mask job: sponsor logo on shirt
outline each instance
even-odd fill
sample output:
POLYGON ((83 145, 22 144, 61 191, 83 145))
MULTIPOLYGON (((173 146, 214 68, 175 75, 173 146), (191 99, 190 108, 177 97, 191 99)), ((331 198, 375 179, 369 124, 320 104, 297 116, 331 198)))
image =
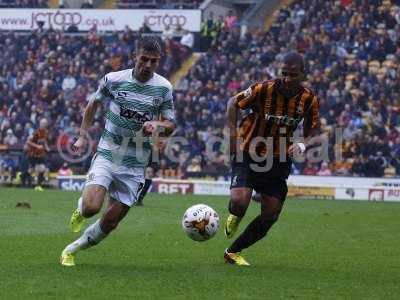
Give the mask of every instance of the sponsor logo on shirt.
POLYGON ((140 112, 127 108, 123 106, 120 106, 120 116, 125 118, 142 124, 147 121, 150 121, 152 118, 151 114, 147 112, 140 112))

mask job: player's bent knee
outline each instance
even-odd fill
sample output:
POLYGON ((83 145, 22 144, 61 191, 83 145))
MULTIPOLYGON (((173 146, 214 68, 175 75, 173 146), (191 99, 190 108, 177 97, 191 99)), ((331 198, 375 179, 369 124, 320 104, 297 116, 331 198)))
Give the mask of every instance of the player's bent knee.
POLYGON ((247 209, 247 205, 244 203, 239 201, 235 202, 232 198, 228 205, 228 209, 230 213, 236 215, 234 216, 243 217, 247 209))
POLYGON ((91 217, 95 215, 100 211, 101 208, 102 207, 93 203, 85 203, 85 201, 82 205, 82 215, 87 218, 91 217))
POLYGON ((230 202, 234 204, 234 205, 247 206, 251 198, 251 193, 243 192, 234 192, 236 193, 231 193, 230 199, 232 200, 230 202))
POLYGON ((99 199, 93 198, 88 197, 83 199, 82 208, 82 213, 84 217, 91 217, 95 215, 101 210, 102 204, 103 201, 99 199))
POLYGON ((101 186, 97 186, 93 185, 86 188, 83 194, 82 213, 84 217, 89 217, 93 216, 98 213, 101 209, 104 200, 105 192, 105 188, 101 186))
POLYGON ((239 205, 246 202, 246 198, 241 195, 234 195, 236 196, 231 196, 231 201, 235 203, 235 204, 239 204, 239 205))

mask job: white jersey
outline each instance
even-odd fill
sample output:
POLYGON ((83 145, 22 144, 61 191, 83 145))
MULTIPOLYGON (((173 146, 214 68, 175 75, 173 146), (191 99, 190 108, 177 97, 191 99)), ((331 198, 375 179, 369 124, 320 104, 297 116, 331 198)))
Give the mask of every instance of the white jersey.
POLYGON ((108 160, 118 165, 129 167, 144 167, 148 165, 151 153, 151 149, 150 138, 142 136, 142 127, 145 121, 156 120, 161 116, 166 120, 175 121, 173 105, 172 86, 170 82, 159 74, 154 73, 153 77, 148 81, 144 83, 138 81, 134 78, 132 69, 127 69, 121 71, 108 73, 102 80, 98 89, 94 97, 94 101, 104 102, 106 100, 111 100, 106 115, 106 121, 104 130, 97 149, 98 154, 108 160))

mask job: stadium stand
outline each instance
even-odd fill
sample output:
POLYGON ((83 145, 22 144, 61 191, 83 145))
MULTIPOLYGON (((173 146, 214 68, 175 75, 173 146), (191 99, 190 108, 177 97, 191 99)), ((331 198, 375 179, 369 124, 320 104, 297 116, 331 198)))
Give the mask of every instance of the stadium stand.
MULTIPOLYGON (((51 149, 56 152, 48 160, 50 169, 54 171, 61 165, 62 161, 56 151, 56 142, 59 136, 66 134, 74 135, 81 121, 81 113, 87 99, 96 90, 99 78, 111 71, 132 67, 131 55, 138 37, 137 33, 127 30, 120 33, 100 35, 95 30, 83 35, 76 35, 55 31, 35 31, 28 35, 4 32, 0 32, 0 59, 2 67, 0 73, 0 149, 11 151, 22 151, 27 139, 43 117, 50 121, 50 141, 51 149)), ((165 54, 159 68, 159 73, 168 76, 179 67, 186 54, 185 49, 181 48, 177 42, 167 40, 164 44, 165 54)), ((99 112, 100 117, 90 131, 92 138, 98 140, 101 134, 100 126, 103 122, 102 118, 103 112, 99 112)), ((13 164, 14 174, 18 164, 13 164)), ((4 168, 10 167, 6 160, 4 168)))
MULTIPOLYGON (((179 153, 180 163, 176 164, 164 159, 157 173, 172 177, 200 176, 209 175, 216 177, 229 175, 224 143, 220 142, 214 144, 215 156, 205 157, 206 144, 211 138, 222 137, 224 132, 226 103, 229 98, 240 90, 247 88, 251 82, 266 80, 278 75, 278 60, 289 50, 296 49, 305 55, 309 75, 307 83, 319 96, 323 131, 330 142, 329 163, 315 164, 308 162, 294 165, 293 174, 304 174, 360 176, 400 176, 400 66, 400 14, 399 1, 338 1, 334 2, 318 0, 299 0, 276 12, 275 20, 267 31, 260 30, 242 35, 233 16, 217 19, 212 16, 203 22, 201 39, 208 45, 198 61, 176 87, 175 101, 178 126, 175 135, 184 137, 189 141, 188 145, 177 145, 172 151, 179 153), (335 127, 343 128, 343 160, 336 160, 334 153, 335 127)), ((70 35, 59 32, 35 32, 29 35, 18 36, 14 33, 0 33, 0 148, 5 149, 20 149, 42 116, 51 120, 53 146, 60 133, 72 133, 76 131, 80 122, 82 108, 88 96, 93 93, 99 77, 111 70, 130 66, 129 55, 135 40, 134 32, 127 31, 104 36, 91 31, 88 35, 70 35)), ((179 66, 186 53, 178 43, 167 38, 165 42, 166 56, 159 71, 168 77, 179 66)), ((101 133, 101 117, 91 130, 91 135, 95 140, 101 133)), ((53 171, 63 163, 56 157, 50 163, 53 171)), ((10 163, 8 157, 3 157, 3 168, 19 167, 10 163)))
POLYGON ((263 32, 248 33, 241 37, 238 28, 227 30, 225 25, 221 29, 221 23, 209 21, 211 48, 203 55, 178 88, 176 103, 180 132, 188 138, 193 146, 188 150, 188 156, 201 160, 201 169, 207 172, 216 163, 204 157, 205 144, 211 133, 221 136, 224 123, 225 106, 227 99, 239 90, 247 88, 251 82, 274 78, 279 70, 277 62, 286 51, 295 49, 303 53, 308 64, 309 74, 307 84, 319 94, 323 129, 330 142, 330 162, 328 166, 319 164, 304 163, 295 165, 293 172, 297 174, 317 174, 352 175, 373 177, 388 176, 400 176, 400 93, 399 61, 400 57, 400 13, 399 6, 387 1, 336 1, 334 5, 329 1, 303 0, 293 2, 290 7, 279 10, 269 31, 263 32), (334 153, 335 127, 341 127, 343 131, 343 160, 335 160, 334 153))

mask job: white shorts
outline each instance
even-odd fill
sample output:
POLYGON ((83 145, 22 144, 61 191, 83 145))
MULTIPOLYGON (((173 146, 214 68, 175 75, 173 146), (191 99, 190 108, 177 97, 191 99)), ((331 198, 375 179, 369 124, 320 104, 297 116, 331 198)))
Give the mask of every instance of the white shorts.
POLYGON ((93 159, 86 179, 85 186, 90 185, 100 185, 104 187, 108 190, 110 197, 130 207, 136 202, 141 191, 144 185, 145 177, 144 173, 146 169, 142 167, 130 168, 122 166, 119 166, 104 158, 97 154, 93 159))

